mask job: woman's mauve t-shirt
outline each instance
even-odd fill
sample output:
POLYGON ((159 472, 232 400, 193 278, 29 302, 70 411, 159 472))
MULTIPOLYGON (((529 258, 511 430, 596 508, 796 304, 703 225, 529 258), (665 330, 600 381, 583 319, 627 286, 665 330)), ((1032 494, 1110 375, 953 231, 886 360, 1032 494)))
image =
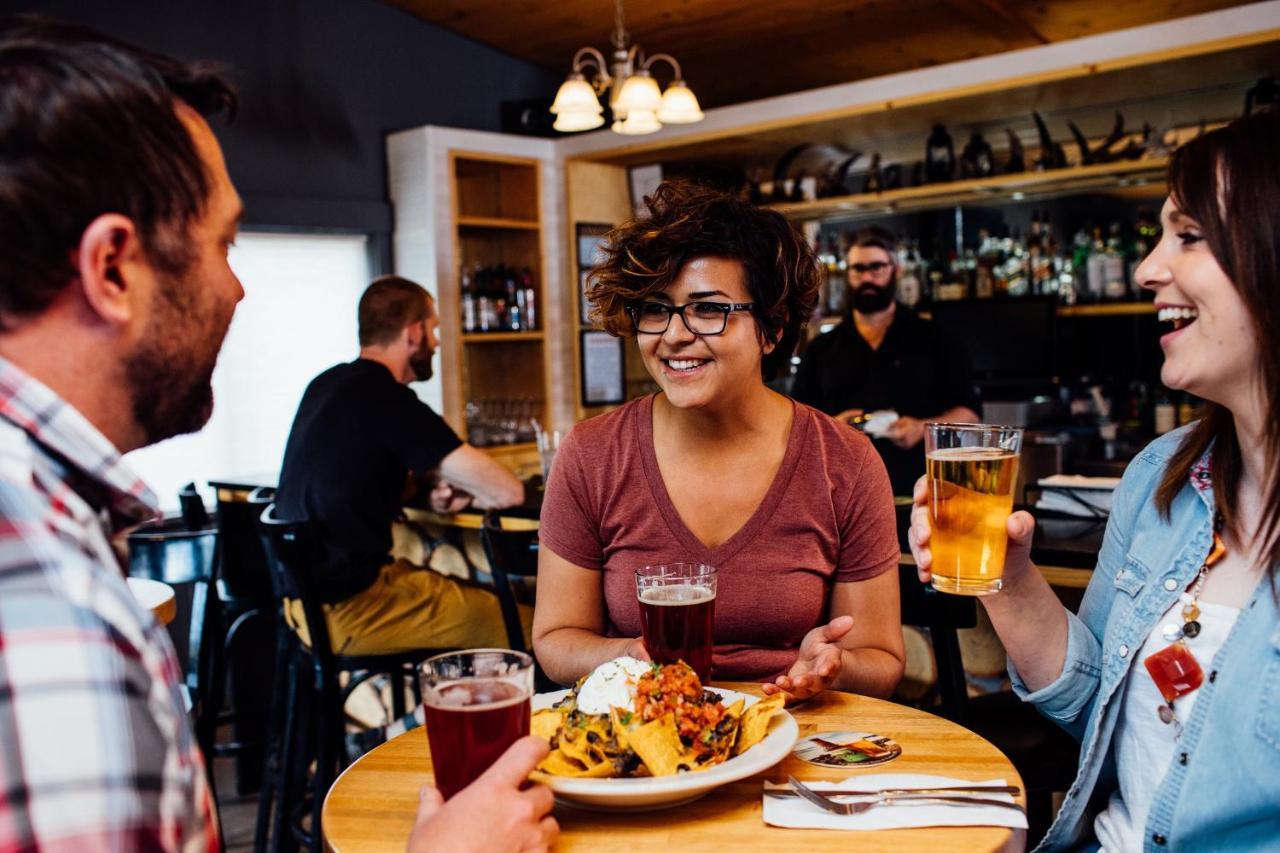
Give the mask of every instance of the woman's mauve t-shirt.
MULTIPOLYGON (((709 549, 685 526, 668 495, 655 455, 652 425, 652 395, 574 426, 556 455, 542 508, 539 543, 575 566, 603 571, 606 635, 613 637, 637 637, 642 635, 633 572, 644 565, 691 561, 718 567, 713 669, 717 680, 770 680, 790 670, 806 632, 826 622, 833 583, 865 580, 896 567, 900 555, 892 493, 883 463, 865 435, 797 402, 785 455, 774 480, 758 508, 742 528, 717 548, 709 549)), ((539 587, 538 596, 555 595, 555 589, 539 587)))

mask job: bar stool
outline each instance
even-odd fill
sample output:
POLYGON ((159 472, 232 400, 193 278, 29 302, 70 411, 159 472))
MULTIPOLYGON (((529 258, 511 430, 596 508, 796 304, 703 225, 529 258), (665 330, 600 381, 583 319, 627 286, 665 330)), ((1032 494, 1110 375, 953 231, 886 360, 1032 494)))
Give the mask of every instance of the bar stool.
POLYGON ((251 790, 260 784, 261 755, 267 747, 267 710, 249 699, 255 694, 251 687, 269 688, 281 663, 270 669, 260 663, 254 680, 241 671, 261 657, 244 654, 232 661, 238 684, 233 689, 235 711, 224 710, 229 658, 248 640, 253 640, 252 631, 266 627, 266 636, 273 636, 274 606, 268 566, 256 525, 256 518, 275 496, 273 488, 257 488, 243 501, 218 500, 217 515, 218 539, 210 582, 196 593, 196 605, 203 627, 192 653, 199 661, 199 675, 195 689, 195 732, 212 778, 214 758, 245 758, 237 770, 238 788, 251 790), (219 726, 233 723, 233 740, 218 744, 216 737, 219 726))
POLYGON ((344 703, 353 690, 370 677, 383 674, 393 677, 393 714, 405 714, 403 680, 408 677, 416 702, 422 702, 415 668, 423 659, 448 650, 434 649, 383 655, 342 655, 334 654, 322 605, 310 586, 310 568, 321 551, 311 523, 278 519, 271 504, 262 511, 259 526, 276 600, 280 602, 277 647, 286 660, 283 703, 272 710, 273 727, 278 726, 278 736, 264 772, 264 794, 258 817, 258 834, 264 842, 255 849, 278 849, 285 834, 312 851, 322 850, 321 815, 324 797, 345 762, 343 746, 344 703), (283 619, 283 601, 300 600, 311 645, 305 645, 283 619), (346 687, 339 687, 342 673, 351 675, 346 687), (310 827, 303 824, 309 813, 310 827))

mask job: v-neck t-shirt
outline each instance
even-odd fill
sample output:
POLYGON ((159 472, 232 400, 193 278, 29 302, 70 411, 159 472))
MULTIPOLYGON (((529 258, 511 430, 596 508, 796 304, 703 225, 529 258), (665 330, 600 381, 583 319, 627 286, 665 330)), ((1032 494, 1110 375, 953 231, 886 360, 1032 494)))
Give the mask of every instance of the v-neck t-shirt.
POLYGON ((834 583, 864 581, 896 567, 900 557, 892 495, 885 467, 865 436, 805 405, 796 404, 784 458, 764 498, 744 525, 721 545, 710 549, 685 526, 669 495, 655 455, 652 421, 653 395, 576 425, 561 445, 552 468, 541 513, 540 544, 575 566, 602 571, 607 637, 637 637, 642 634, 633 572, 644 565, 694 561, 718 568, 713 667, 717 680, 769 680, 790 670, 806 632, 826 622, 834 583))

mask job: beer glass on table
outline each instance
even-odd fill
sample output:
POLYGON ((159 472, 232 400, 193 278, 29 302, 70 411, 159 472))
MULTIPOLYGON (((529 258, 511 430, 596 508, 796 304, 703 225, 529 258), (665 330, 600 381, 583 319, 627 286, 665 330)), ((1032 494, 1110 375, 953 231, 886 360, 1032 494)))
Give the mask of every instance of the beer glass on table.
POLYGON ((437 786, 447 800, 477 778, 519 738, 529 734, 534 677, 534 661, 528 654, 498 649, 476 649, 438 655, 422 662, 419 672, 422 689, 426 728, 437 786))
POLYGON ((928 486, 928 504, 932 533, 929 545, 932 555, 932 585, 939 591, 964 595, 985 595, 1000 591, 1007 544, 1006 522, 1012 511, 1022 433, 1019 428, 992 425, 931 423, 926 425, 926 474, 928 486))
POLYGON ((683 660, 693 669, 704 684, 710 680, 713 645, 714 607, 716 594, 717 568, 703 564, 686 562, 646 566, 636 571, 636 587, 639 604, 643 639, 652 658, 656 663, 667 664, 683 660))

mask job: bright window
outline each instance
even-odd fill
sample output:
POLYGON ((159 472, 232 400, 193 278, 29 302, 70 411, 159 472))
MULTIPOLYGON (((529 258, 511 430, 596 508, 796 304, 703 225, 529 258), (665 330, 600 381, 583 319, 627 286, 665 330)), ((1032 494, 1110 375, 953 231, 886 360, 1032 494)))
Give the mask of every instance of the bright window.
POLYGON ((229 259, 245 290, 226 339, 213 378, 215 405, 211 420, 200 433, 175 438, 128 454, 128 460, 156 492, 164 508, 176 508, 178 488, 193 480, 211 498, 206 485, 210 478, 274 475, 279 469, 287 436, 302 393, 310 379, 329 366, 357 355, 356 306, 370 276, 364 236, 247 234, 239 235, 229 259))

